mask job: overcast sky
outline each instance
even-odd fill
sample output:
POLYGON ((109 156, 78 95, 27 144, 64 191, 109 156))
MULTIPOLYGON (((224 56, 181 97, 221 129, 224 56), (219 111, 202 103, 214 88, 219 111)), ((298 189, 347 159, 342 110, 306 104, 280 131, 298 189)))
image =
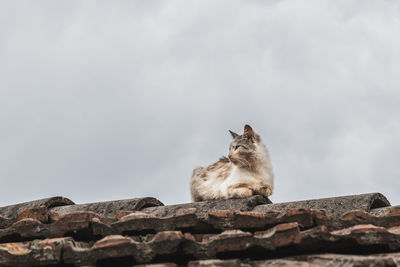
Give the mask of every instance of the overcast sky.
POLYGON ((0 206, 57 195, 61 195, 80 203, 148 196, 152 196, 167 204, 190 202, 189 181, 193 167, 212 163, 227 153, 231 139, 228 129, 242 133, 244 124, 249 123, 263 138, 270 151, 275 177, 275 191, 271 201, 278 202, 381 191, 394 205, 400 203, 400 1, 311 1, 187 1, 9 1, 0 1, 0 206))

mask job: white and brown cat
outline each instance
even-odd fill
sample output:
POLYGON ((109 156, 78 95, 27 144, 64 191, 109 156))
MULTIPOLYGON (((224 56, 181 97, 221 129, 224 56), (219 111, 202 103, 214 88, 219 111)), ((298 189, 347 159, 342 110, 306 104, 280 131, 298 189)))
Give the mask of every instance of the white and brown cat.
POLYGON ((257 135, 249 125, 245 125, 244 132, 241 136, 229 130, 233 138, 229 148, 229 155, 206 167, 198 167, 194 169, 190 183, 192 201, 200 201, 209 200, 247 197, 253 195, 259 195, 268 196, 272 194, 273 188, 273 174, 268 150, 258 134, 257 135))

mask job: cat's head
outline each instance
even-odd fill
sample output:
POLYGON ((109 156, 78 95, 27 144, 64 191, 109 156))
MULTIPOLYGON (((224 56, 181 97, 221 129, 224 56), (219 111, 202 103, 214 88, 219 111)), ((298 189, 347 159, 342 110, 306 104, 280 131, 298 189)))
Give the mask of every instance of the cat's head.
POLYGON ((259 163, 260 151, 260 147, 264 147, 264 146, 259 135, 255 133, 249 125, 245 125, 243 134, 240 135, 229 130, 233 138, 229 148, 229 153, 228 158, 235 166, 251 169, 255 169, 259 163))

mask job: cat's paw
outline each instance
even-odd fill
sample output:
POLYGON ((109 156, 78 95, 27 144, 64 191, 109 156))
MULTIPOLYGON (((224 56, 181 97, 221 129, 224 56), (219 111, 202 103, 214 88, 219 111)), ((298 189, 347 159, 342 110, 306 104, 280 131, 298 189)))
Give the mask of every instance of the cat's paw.
POLYGON ((243 198, 248 197, 253 195, 253 190, 250 189, 246 187, 238 187, 234 188, 228 188, 227 195, 228 198, 243 198))
POLYGON ((267 197, 271 195, 272 194, 272 190, 271 186, 267 185, 261 187, 256 190, 255 191, 256 194, 259 194, 267 197))

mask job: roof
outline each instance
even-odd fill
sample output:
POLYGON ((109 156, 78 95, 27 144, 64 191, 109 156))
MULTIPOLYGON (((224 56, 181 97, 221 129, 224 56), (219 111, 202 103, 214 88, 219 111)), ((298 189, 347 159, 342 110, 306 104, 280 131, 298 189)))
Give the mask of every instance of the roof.
POLYGON ((330 264, 337 265, 400 265, 400 206, 391 206, 389 202, 381 193, 367 194, 284 203, 272 204, 270 200, 261 196, 253 196, 248 198, 201 202, 165 206, 156 198, 141 198, 85 204, 75 204, 67 198, 57 197, 33 201, 4 207, 0 207, 0 266, 132 266, 137 265, 156 266, 317 266, 330 264))

